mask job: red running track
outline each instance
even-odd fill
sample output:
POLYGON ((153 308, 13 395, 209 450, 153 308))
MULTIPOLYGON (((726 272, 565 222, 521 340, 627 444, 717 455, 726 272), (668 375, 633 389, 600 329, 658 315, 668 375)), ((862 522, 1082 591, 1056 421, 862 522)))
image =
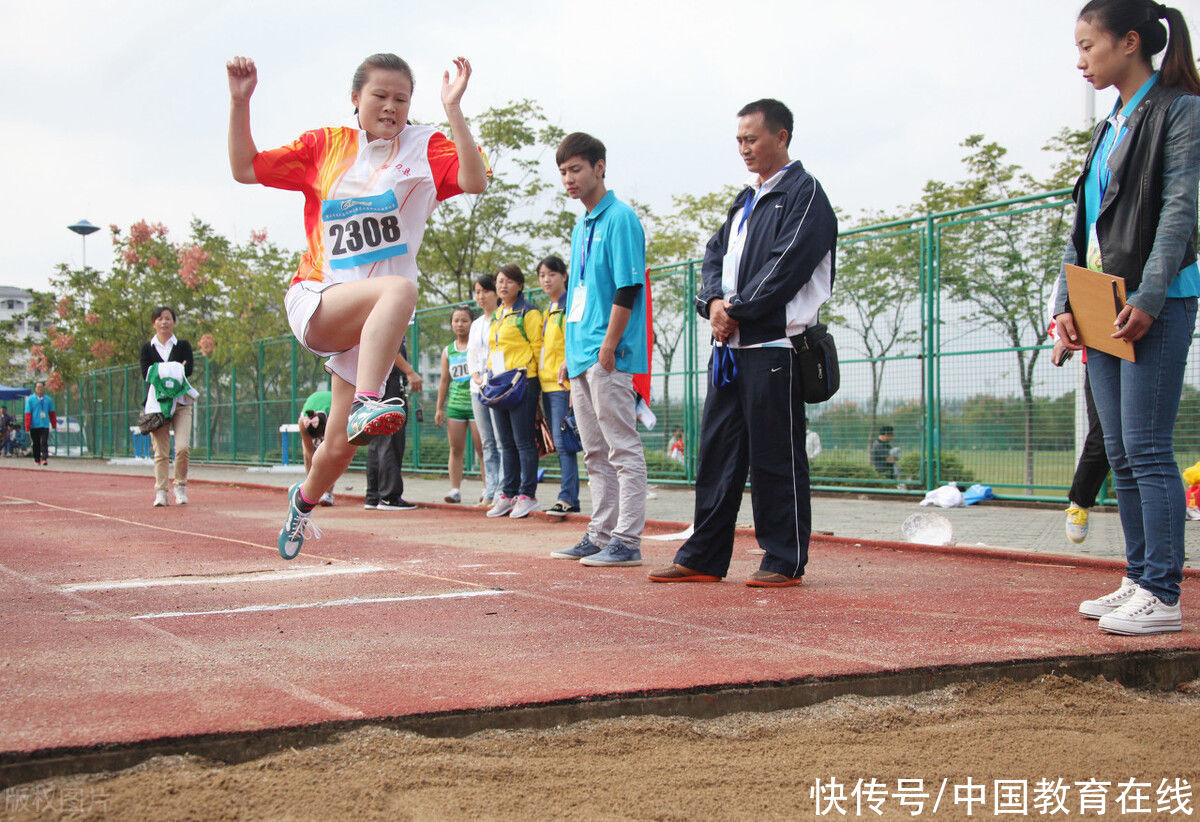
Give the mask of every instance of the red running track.
MULTIPOLYGON (((647 569, 670 561, 677 542, 645 542, 643 568, 598 569, 548 557, 550 549, 575 543, 585 521, 489 520, 480 511, 442 506, 407 512, 378 512, 347 504, 316 512, 324 536, 290 562, 280 559, 273 544, 284 505, 283 491, 192 483, 190 506, 149 507, 150 479, 22 469, 0 471, 0 590, 3 666, 0 670, 0 753, 304 725, 317 722, 501 707, 620 694, 1064 656, 1200 647, 1200 633, 1186 608, 1184 633, 1146 638, 1110 637, 1076 614, 1077 602, 1113 588, 1120 571, 1096 562, 917 550, 891 544, 816 539, 804 586, 779 590, 749 589, 740 583, 757 565, 752 537, 738 536, 730 579, 717 585, 648 583, 647 569)), ((1184 601, 1195 602, 1196 578, 1186 579, 1184 601)))

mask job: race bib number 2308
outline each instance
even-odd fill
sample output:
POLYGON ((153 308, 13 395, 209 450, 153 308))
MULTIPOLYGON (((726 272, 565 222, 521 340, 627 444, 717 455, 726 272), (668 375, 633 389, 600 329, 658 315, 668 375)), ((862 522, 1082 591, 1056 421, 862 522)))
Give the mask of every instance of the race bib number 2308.
POLYGON ((408 249, 400 227, 398 203, 394 191, 389 191, 376 195, 323 201, 321 214, 324 227, 325 248, 331 269, 347 269, 406 254, 408 249))

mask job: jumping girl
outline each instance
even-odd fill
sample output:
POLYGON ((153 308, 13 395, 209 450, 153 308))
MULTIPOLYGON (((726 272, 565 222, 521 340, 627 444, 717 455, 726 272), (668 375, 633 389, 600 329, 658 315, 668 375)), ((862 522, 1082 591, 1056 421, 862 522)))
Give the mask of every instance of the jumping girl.
MULTIPOLYGON (((1197 268, 1197 207, 1200 165, 1200 85, 1183 14, 1151 0, 1092 0, 1081 11, 1074 30, 1081 72, 1096 89, 1115 87, 1120 94, 1109 118, 1096 126, 1082 174, 1075 185, 1076 217, 1064 261, 1124 277, 1128 296, 1112 337, 1133 342, 1135 363, 1089 348, 1086 367, 1114 476, 1127 559, 1125 576, 1116 592, 1080 604, 1080 614, 1098 620, 1101 630, 1121 634, 1147 634, 1181 630, 1180 587, 1184 557, 1185 499, 1173 448, 1173 435, 1200 292, 1200 272, 1197 268), (1151 58, 1166 47, 1160 70, 1155 71, 1151 58)), ((1066 348, 1082 349, 1071 311, 1064 274, 1060 275, 1054 312, 1066 348)))
POLYGON ((326 368, 332 375, 332 400, 326 437, 305 480, 289 490, 287 518, 278 538, 278 548, 285 560, 296 557, 307 535, 321 536, 310 520, 311 510, 348 466, 357 447, 377 435, 395 433, 406 421, 402 403, 380 400, 380 392, 416 305, 418 272, 415 262, 428 219, 439 201, 463 192, 482 193, 489 170, 468 129, 460 104, 472 70, 466 58, 454 58, 455 76, 444 73, 440 98, 457 144, 431 127, 411 124, 408 118, 414 83, 410 66, 394 54, 375 54, 365 60, 354 74, 350 96, 355 112, 347 126, 316 129, 277 149, 259 152, 251 134, 249 102, 258 80, 253 60, 238 56, 226 64, 231 97, 229 153, 235 180, 303 192, 307 247, 284 301, 289 323, 298 341, 317 356, 328 357, 326 368))
POLYGON ((478 429, 474 421, 470 388, 471 381, 468 359, 469 334, 473 320, 472 311, 466 306, 456 306, 452 311, 450 325, 456 339, 443 349, 441 356, 441 375, 438 392, 435 423, 446 428, 449 445, 448 469, 451 487, 443 499, 450 503, 460 503, 466 435, 470 431, 479 463, 483 466, 482 443, 478 429))

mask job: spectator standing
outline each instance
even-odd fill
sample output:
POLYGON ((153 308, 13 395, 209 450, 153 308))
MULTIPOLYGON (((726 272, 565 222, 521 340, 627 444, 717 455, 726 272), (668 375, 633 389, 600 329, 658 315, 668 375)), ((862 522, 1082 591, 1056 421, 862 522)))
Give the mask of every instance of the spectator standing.
MULTIPOLYGON (((1186 505, 1173 440, 1200 294, 1200 268, 1197 264, 1197 223, 1200 182, 1200 82, 1183 13, 1150 0, 1093 0, 1081 9, 1074 31, 1079 54, 1077 67, 1096 89, 1115 87, 1119 95, 1108 118, 1096 124, 1082 172, 1074 188, 1076 211, 1063 262, 1123 276, 1128 299, 1115 317, 1117 329, 1111 336, 1132 344, 1133 362, 1090 347, 1086 367, 1113 474, 1127 560, 1125 574, 1117 590, 1080 604, 1079 613, 1098 622, 1100 630, 1125 636, 1181 631, 1180 585, 1185 555, 1184 536, 1186 505), (1154 69, 1154 56, 1165 48, 1159 71, 1154 69)), ((1053 314, 1066 349, 1082 349, 1065 284, 1065 269, 1061 273, 1053 314)))
POLYGON ((832 290, 837 223, 834 211, 817 180, 788 155, 793 131, 793 114, 778 100, 762 99, 746 105, 738 113, 737 146, 752 178, 735 199, 724 224, 706 246, 696 310, 710 321, 714 342, 712 380, 704 406, 698 453, 694 532, 679 549, 672 564, 650 574, 654 582, 715 582, 726 576, 733 549, 734 529, 749 469, 756 539, 764 552, 759 568, 746 581, 747 586, 776 588, 800 585, 807 566, 811 513, 802 373, 792 339, 813 323, 832 290))
POLYGON ((469 431, 479 459, 482 464, 482 448, 478 431, 473 419, 473 411, 469 387, 471 383, 468 360, 469 346, 469 332, 474 318, 468 306, 456 306, 451 313, 451 328, 455 338, 441 353, 441 371, 434 424, 446 428, 449 447, 448 470, 451 486, 443 500, 449 503, 460 503, 466 438, 469 431))
POLYGON ((518 266, 508 263, 496 273, 496 286, 500 301, 489 334, 490 371, 494 374, 513 369, 524 369, 526 373, 525 393, 519 403, 512 409, 492 409, 492 417, 500 447, 502 460, 503 484, 487 513, 488 517, 522 518, 537 509, 536 489, 539 457, 533 432, 539 395, 538 365, 542 340, 542 315, 535 305, 524 297, 525 277, 518 266))
POLYGON ((543 511, 549 515, 562 517, 580 510, 578 464, 576 452, 567 445, 562 430, 562 422, 570 413, 570 381, 560 381, 560 370, 565 362, 565 296, 567 273, 565 262, 556 255, 549 255, 538 264, 539 283, 549 300, 544 316, 541 355, 538 372, 542 391, 543 411, 554 440, 561 474, 560 489, 557 500, 543 511))
MULTIPOLYGON (((391 434, 377 436, 368 443, 366 463, 366 486, 364 508, 369 510, 400 511, 414 510, 418 507, 403 498, 404 485, 402 467, 406 445, 406 426, 391 434)), ((408 390, 418 394, 423 388, 423 378, 408 362, 406 343, 402 343, 401 348, 386 379, 382 399, 399 399, 408 408, 408 390)))
POLYGON ((634 566, 642 564, 640 545, 645 522, 646 466, 642 443, 636 427, 637 394, 633 376, 649 371, 644 230, 635 212, 605 187, 606 153, 604 143, 590 135, 578 132, 568 135, 557 149, 556 160, 567 195, 586 207, 573 228, 565 329, 566 361, 560 371, 561 380, 570 377, 573 408, 584 450, 593 508, 586 535, 570 548, 552 552, 552 557, 577 560, 589 566, 634 566))
MULTIPOLYGON (((168 423, 150 433, 153 449, 155 488, 154 507, 160 507, 168 505, 167 491, 172 431, 174 434, 174 496, 177 504, 187 504, 189 500, 186 489, 188 474, 193 416, 193 397, 185 392, 175 399, 168 423)), ((192 374, 194 366, 193 351, 189 341, 178 339, 174 332, 177 320, 174 309, 168 306, 157 306, 151 313, 154 336, 140 347, 140 362, 143 378, 149 380, 151 367, 175 363, 185 379, 192 374)), ((154 390, 154 385, 147 385, 147 396, 154 390)))
POLYGON ((869 458, 872 466, 879 475, 892 479, 896 478, 898 462, 895 452, 898 448, 892 445, 895 435, 893 426, 884 424, 880 429, 876 438, 871 444, 869 451, 869 458))
POLYGON ((32 456, 35 464, 45 466, 48 461, 48 440, 50 430, 58 428, 54 400, 45 393, 45 381, 36 381, 33 394, 26 396, 24 407, 24 419, 25 429, 29 432, 32 443, 32 456))
POLYGON ((482 450, 481 472, 484 488, 476 507, 491 509, 494 497, 501 487, 501 458, 491 410, 480 399, 480 387, 487 375, 489 356, 489 334, 492 321, 499 302, 494 277, 488 273, 476 279, 473 286, 474 300, 483 313, 472 322, 468 340, 468 364, 471 377, 470 388, 473 415, 480 438, 482 450))

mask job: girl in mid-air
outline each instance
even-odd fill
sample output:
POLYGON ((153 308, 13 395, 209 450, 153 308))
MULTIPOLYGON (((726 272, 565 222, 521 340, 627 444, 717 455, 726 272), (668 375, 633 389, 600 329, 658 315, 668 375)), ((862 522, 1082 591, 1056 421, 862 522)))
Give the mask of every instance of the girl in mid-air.
POLYGON ((367 57, 354 74, 350 96, 355 111, 348 124, 307 131, 289 145, 259 153, 250 131, 249 101, 258 80, 253 60, 237 56, 226 64, 231 97, 229 152, 233 177, 238 181, 303 192, 307 246, 284 300, 289 324, 298 341, 317 356, 328 357, 326 368, 332 375, 332 401, 326 437, 305 480, 290 489, 286 521, 278 536, 279 553, 287 560, 298 555, 306 535, 320 537, 309 518, 314 507, 348 466, 357 447, 377 435, 396 433, 407 417, 400 401, 381 401, 380 393, 416 305, 418 272, 415 262, 428 219, 440 201, 460 193, 482 193, 490 171, 467 126, 460 104, 472 70, 466 58, 454 58, 455 76, 443 75, 441 98, 456 144, 432 127, 410 124, 408 117, 414 85, 410 65, 392 53, 367 57))

